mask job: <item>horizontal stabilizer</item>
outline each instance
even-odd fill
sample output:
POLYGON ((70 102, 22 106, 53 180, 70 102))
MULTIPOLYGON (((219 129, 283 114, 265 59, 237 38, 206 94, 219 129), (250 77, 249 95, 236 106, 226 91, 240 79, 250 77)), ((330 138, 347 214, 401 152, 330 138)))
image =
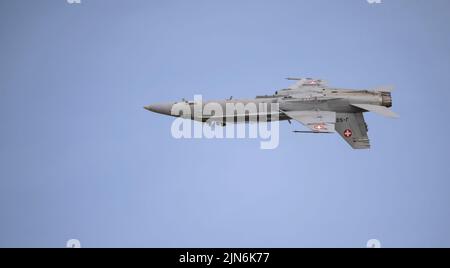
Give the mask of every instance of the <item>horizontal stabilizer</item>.
POLYGON ((398 115, 390 109, 386 107, 377 105, 363 104, 353 104, 351 105, 368 111, 376 113, 380 115, 388 117, 395 118, 399 117, 399 115, 398 115))

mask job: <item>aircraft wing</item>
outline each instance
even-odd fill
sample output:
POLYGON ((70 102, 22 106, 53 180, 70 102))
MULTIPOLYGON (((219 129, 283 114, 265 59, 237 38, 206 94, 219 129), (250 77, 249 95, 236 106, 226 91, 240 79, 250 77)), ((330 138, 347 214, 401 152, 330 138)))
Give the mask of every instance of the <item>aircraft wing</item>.
POLYGON ((327 111, 281 111, 289 117, 301 123, 307 127, 313 132, 318 133, 330 133, 335 132, 336 113, 327 111))
POLYGON ((364 120, 363 113, 336 113, 336 130, 342 137, 352 148, 357 149, 370 149, 370 142, 367 133, 367 125, 364 120))

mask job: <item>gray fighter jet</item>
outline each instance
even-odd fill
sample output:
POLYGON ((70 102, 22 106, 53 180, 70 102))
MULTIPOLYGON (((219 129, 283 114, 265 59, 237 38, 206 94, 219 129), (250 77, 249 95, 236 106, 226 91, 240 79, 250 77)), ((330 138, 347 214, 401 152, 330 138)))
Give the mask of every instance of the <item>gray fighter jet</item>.
MULTIPOLYGON (((320 79, 304 78, 286 78, 290 80, 296 80, 296 83, 284 89, 277 91, 272 95, 258 96, 254 99, 231 99, 202 102, 202 107, 212 102, 217 103, 225 109, 226 105, 240 103, 246 104, 255 103, 257 108, 262 103, 277 103, 277 111, 258 109, 255 117, 245 112, 232 114, 231 122, 239 122, 239 118, 246 122, 258 120, 262 114, 269 120, 294 120, 300 122, 310 130, 306 131, 293 131, 299 133, 331 133, 338 132, 347 143, 354 149, 367 149, 371 147, 367 133, 368 128, 363 116, 363 112, 373 112, 388 117, 399 117, 390 108, 392 104, 391 92, 393 87, 383 87, 370 90, 356 90, 328 87, 326 82, 320 79)), ((179 114, 173 114, 173 106, 181 103, 186 104, 192 108, 192 112, 189 116, 190 119, 205 122, 215 119, 222 125, 230 122, 230 115, 224 115, 214 119, 214 115, 196 114, 193 109, 195 102, 183 100, 181 102, 163 103, 154 104, 143 107, 149 111, 172 116, 184 116, 179 114)))

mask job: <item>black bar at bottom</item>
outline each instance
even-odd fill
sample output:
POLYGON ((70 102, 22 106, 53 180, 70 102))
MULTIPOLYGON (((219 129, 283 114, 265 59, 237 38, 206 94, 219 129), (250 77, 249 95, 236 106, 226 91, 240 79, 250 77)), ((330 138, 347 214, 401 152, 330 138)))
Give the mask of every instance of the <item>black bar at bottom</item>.
POLYGON ((450 249, 393 249, 379 248, 373 249, 369 248, 353 249, 302 249, 282 248, 260 249, 251 248, 227 249, 223 248, 217 249, 170 248, 132 249, 116 249, 60 248, 62 249, 0 249, 0 257, 3 263, 21 264, 26 262, 35 265, 41 265, 54 264, 59 266, 79 266, 97 263, 104 265, 121 265, 138 264, 143 267, 151 267, 155 265, 170 265, 204 267, 215 267, 224 265, 228 267, 243 266, 257 266, 288 265, 309 266, 310 264, 319 265, 355 264, 361 266, 383 266, 398 263, 404 265, 410 263, 416 265, 420 263, 428 264, 441 261, 443 265, 449 261, 450 249))

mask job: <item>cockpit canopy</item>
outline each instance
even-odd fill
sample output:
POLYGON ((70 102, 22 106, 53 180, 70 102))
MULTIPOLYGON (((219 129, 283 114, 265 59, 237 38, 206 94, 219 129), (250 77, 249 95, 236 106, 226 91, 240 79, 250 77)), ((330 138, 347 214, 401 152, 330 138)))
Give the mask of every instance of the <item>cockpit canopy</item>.
POLYGON ((306 78, 286 78, 289 80, 293 80, 297 81, 297 82, 289 87, 287 88, 290 89, 296 89, 300 87, 320 86, 326 86, 326 81, 320 79, 306 78))
POLYGON ((292 85, 287 88, 279 90, 275 92, 275 95, 288 95, 296 93, 298 91, 317 91, 318 87, 321 88, 326 87, 327 85, 326 81, 320 79, 306 78, 287 78, 287 80, 293 80, 297 81, 296 83, 292 85))

